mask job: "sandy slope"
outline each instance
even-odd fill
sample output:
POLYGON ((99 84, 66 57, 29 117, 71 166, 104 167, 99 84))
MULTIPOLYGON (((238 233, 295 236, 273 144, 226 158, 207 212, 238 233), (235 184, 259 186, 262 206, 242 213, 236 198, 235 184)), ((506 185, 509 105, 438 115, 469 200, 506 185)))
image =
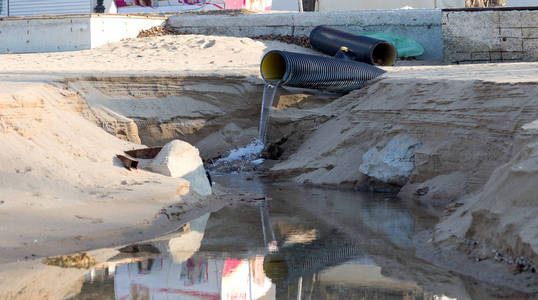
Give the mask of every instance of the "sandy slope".
MULTIPOLYGON (((322 109, 332 111, 335 117, 320 125, 288 159, 274 166, 272 171, 277 177, 290 176, 297 182, 319 184, 351 184, 368 189, 370 181, 359 169, 362 155, 373 147, 381 148, 396 134, 407 134, 422 142, 415 155, 415 169, 408 183, 400 193, 400 197, 430 205, 444 206, 456 201, 464 205, 457 209, 451 207, 446 213, 451 215, 438 226, 435 241, 443 241, 450 238, 477 240, 489 250, 496 249, 505 254, 516 256, 523 255, 538 260, 538 225, 535 220, 538 213, 538 174, 536 169, 538 133, 535 128, 538 116, 538 77, 525 77, 520 84, 516 78, 493 77, 491 81, 446 79, 444 74, 418 80, 400 79, 397 74, 389 74, 388 78, 378 80, 363 89, 336 100, 322 109), (428 192, 420 195, 419 190, 428 192)), ((464 66, 464 70, 480 69, 480 66, 464 66)), ((536 74, 536 68, 526 75, 536 74)))
POLYGON ((438 241, 447 240, 454 236, 476 239, 508 255, 529 257, 536 261, 538 260, 538 150, 538 119, 533 122, 525 124, 517 134, 518 145, 514 148, 509 161, 495 169, 479 193, 462 198, 464 205, 458 208, 438 225, 434 237, 438 241))
POLYGON ((0 178, 1 195, 0 216, 2 223, 0 234, 2 245, 0 249, 0 261, 24 258, 24 253, 16 251, 29 245, 35 247, 44 242, 151 222, 160 208, 173 201, 178 201, 181 195, 189 192, 189 185, 187 181, 142 171, 128 171, 115 159, 115 155, 140 146, 117 139, 83 117, 80 113, 88 110, 87 104, 75 94, 43 83, 24 83, 2 82, 0 86, 0 143, 2 144, 0 178))
POLYGON ((89 74, 97 76, 103 74, 121 74, 132 76, 147 74, 156 75, 215 75, 220 77, 228 75, 247 76, 257 76, 259 71, 259 62, 263 54, 272 49, 279 49, 315 53, 313 50, 307 50, 298 46, 284 44, 272 41, 260 41, 244 38, 192 35, 180 35, 132 39, 128 39, 121 42, 109 44, 95 49, 70 52, 23 54, 5 54, 0 56, 0 76, 6 75, 13 76, 21 74, 47 74, 72 75, 89 74))
MULTIPOLYGON (((193 36, 168 36, 164 37, 127 40, 92 50, 56 53, 8 54, 0 56, 0 137, 2 146, 0 176, 1 201, 0 210, 2 225, 0 229, 0 262, 26 256, 17 251, 32 244, 37 249, 41 243, 76 236, 81 236, 151 222, 161 208, 188 191, 188 182, 142 171, 127 171, 114 159, 114 155, 140 146, 108 134, 96 125, 115 128, 112 133, 131 131, 118 125, 129 113, 111 109, 92 101, 88 102, 66 86, 64 78, 95 76, 102 73, 130 76, 164 74, 217 74, 221 76, 228 74, 249 76, 255 74, 258 61, 268 46, 264 43, 247 39, 193 36)), ((161 114, 165 119, 167 111, 172 111, 179 106, 151 110, 151 104, 133 108, 139 116, 151 118, 152 114, 161 114)), ((205 111, 224 114, 220 107, 205 105, 205 111)), ((269 47, 276 45, 286 49, 298 48, 268 41, 269 47)), ((139 143, 135 124, 133 141, 139 143)))
MULTIPOLYGON (((90 51, 17 55, 11 54, 0 56, 0 189, 0 263, 5 271, 0 274, 0 297, 31 298, 55 297, 70 292, 41 280, 38 286, 31 283, 41 276, 56 276, 55 269, 36 265, 36 260, 27 264, 20 264, 15 261, 87 249, 105 247, 148 238, 174 228, 205 211, 223 204, 223 194, 217 186, 215 196, 203 198, 189 193, 189 182, 143 171, 128 171, 114 159, 115 155, 141 146, 107 133, 103 128, 113 128, 112 133, 135 132, 131 140, 138 142, 137 128, 120 128, 126 117, 99 103, 85 100, 67 86, 64 78, 94 76, 105 73, 127 76, 146 75, 211 74, 218 77, 230 74, 257 81, 255 66, 267 47, 264 43, 248 39, 216 38, 184 36, 124 41, 90 51), (181 220, 171 222, 158 213, 161 209, 178 202, 181 208, 173 208, 182 212, 181 220)), ((135 109, 141 117, 162 110, 147 110, 150 104, 135 109)), ((206 110, 221 115, 225 112, 216 106, 203 105, 202 116, 206 110)), ((165 111, 183 106, 166 107, 165 111)), ((282 48, 294 49, 283 44, 282 48)), ((83 274, 78 270, 72 274, 83 274)))

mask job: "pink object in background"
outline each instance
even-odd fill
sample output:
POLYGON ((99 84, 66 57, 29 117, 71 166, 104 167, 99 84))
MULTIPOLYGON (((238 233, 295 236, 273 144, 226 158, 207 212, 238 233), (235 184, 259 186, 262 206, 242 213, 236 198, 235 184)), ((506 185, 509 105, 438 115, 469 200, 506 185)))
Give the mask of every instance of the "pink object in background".
POLYGON ((243 3, 244 5, 244 0, 225 0, 225 4, 226 9, 240 9, 244 8, 243 3))
POLYGON ((226 8, 227 9, 240 9, 261 10, 271 10, 272 2, 272 0, 225 0, 226 8))

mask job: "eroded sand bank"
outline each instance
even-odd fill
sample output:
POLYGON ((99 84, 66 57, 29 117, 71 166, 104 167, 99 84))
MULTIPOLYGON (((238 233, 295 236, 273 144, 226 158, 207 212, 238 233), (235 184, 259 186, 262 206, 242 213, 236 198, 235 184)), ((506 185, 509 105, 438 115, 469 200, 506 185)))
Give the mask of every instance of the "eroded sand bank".
MULTIPOLYGON (((39 251, 48 256, 60 240, 81 240, 85 242, 65 245, 66 251, 96 247, 96 243, 88 243, 85 237, 153 222, 161 208, 180 199, 193 206, 200 201, 207 206, 217 204, 218 198, 206 199, 188 193, 188 182, 142 171, 131 172, 114 163, 113 157, 122 151, 139 147, 136 143, 159 145, 177 137, 197 145, 205 159, 217 157, 233 147, 243 145, 256 136, 262 83, 258 75, 258 64, 263 53, 274 48, 313 53, 305 49, 276 42, 263 42, 240 38, 185 35, 126 40, 96 49, 76 52, 0 55, 0 136, 2 144, 0 178, 1 200, 0 262, 9 262, 39 251)), ((401 198, 430 205, 446 215, 431 235, 432 241, 444 247, 452 247, 464 239, 479 240, 487 251, 495 248, 513 256, 523 255, 538 261, 538 201, 536 186, 538 179, 537 157, 538 145, 538 63, 437 66, 400 66, 387 68, 388 74, 345 96, 284 89, 271 121, 269 140, 274 141, 287 136, 284 155, 269 172, 277 179, 314 184, 350 185, 363 188, 372 182, 360 170, 363 154, 374 147, 382 148, 397 134, 406 134, 420 141, 414 157, 415 169, 400 193, 401 198)))

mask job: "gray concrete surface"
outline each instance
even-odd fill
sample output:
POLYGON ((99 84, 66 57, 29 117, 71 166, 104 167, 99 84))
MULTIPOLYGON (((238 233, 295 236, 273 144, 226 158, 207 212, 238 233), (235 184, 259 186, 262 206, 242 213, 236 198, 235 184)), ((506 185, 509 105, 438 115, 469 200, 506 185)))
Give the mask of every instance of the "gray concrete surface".
POLYGON ((514 10, 504 11, 499 10, 495 11, 443 11, 443 23, 444 57, 445 61, 453 63, 468 62, 527 61, 538 61, 538 10, 531 11, 527 10, 514 10))
POLYGON ((197 34, 204 34, 248 37, 260 35, 273 34, 300 36, 307 36, 316 25, 327 25, 354 33, 381 31, 404 35, 414 39, 424 47, 425 53, 419 59, 430 60, 443 60, 443 44, 441 22, 442 15, 440 10, 432 9, 417 9, 415 10, 382 10, 360 11, 287 13, 255 14, 249 14, 234 16, 216 15, 182 15, 169 17, 168 24, 182 32, 197 34))
POLYGON ((115 42, 127 38, 135 38, 141 30, 148 29, 154 26, 164 25, 166 18, 162 17, 107 15, 88 15, 41 16, 31 17, 8 17, 0 20, 0 53, 10 52, 17 53, 69 51, 95 48, 110 42, 115 42))

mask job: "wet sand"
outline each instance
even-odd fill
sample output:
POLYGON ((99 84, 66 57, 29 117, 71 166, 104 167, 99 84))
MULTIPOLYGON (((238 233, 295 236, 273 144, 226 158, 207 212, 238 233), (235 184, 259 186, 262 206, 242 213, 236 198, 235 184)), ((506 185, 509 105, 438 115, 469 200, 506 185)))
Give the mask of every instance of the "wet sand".
POLYGON ((34 260, 9 265, 4 273, 19 279, 19 291, 29 299, 43 297, 78 299, 112 299, 133 293, 129 286, 135 283, 140 291, 147 291, 161 295, 191 293, 220 296, 246 293, 262 299, 296 299, 298 295, 304 298, 323 299, 334 297, 340 299, 364 296, 391 299, 396 295, 420 299, 436 299, 442 297, 453 299, 488 299, 492 298, 533 299, 532 295, 521 293, 504 286, 497 276, 485 276, 482 282, 430 264, 414 256, 418 248, 423 246, 414 239, 416 234, 434 225, 437 219, 420 208, 407 205, 390 196, 344 190, 308 188, 287 184, 270 184, 261 179, 247 180, 248 176, 226 176, 215 177, 219 184, 248 193, 261 193, 271 198, 267 201, 249 202, 237 200, 203 218, 192 221, 187 230, 153 238, 140 244, 151 245, 160 252, 120 253, 112 248, 89 252, 103 262, 90 271, 45 266, 34 260), (286 269, 272 268, 263 262, 273 256, 267 249, 267 237, 264 233, 262 210, 274 232, 279 254, 286 263, 286 269), (196 268, 198 264, 209 269, 202 282, 196 280, 196 268), (46 281, 52 276, 62 279, 60 284, 46 281), (226 268, 234 268, 234 272, 224 272, 226 268), (201 234, 199 238, 193 239, 193 234, 201 234), (138 269, 145 272, 130 272, 138 269))

